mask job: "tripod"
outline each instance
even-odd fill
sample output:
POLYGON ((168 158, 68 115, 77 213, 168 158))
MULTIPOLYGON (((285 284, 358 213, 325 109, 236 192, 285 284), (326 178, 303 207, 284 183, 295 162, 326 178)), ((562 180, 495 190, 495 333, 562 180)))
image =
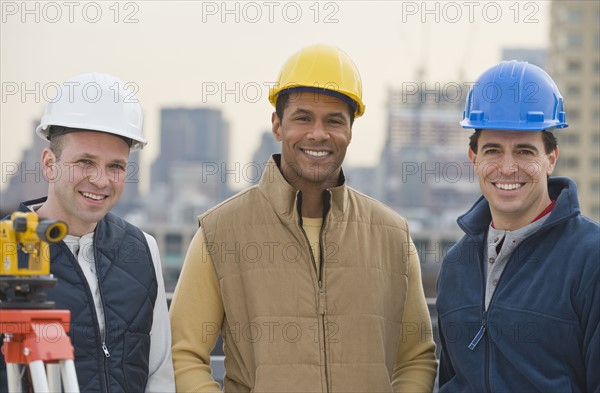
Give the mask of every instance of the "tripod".
POLYGON ((69 310, 11 309, 0 309, 0 333, 5 335, 2 351, 6 359, 8 386, 9 392, 22 392, 20 365, 24 365, 29 368, 34 392, 61 392, 61 378, 65 392, 79 392, 79 388, 73 360, 74 352, 70 339, 66 333, 69 329, 70 315, 69 310), (45 363, 47 368, 47 375, 44 365, 45 363))

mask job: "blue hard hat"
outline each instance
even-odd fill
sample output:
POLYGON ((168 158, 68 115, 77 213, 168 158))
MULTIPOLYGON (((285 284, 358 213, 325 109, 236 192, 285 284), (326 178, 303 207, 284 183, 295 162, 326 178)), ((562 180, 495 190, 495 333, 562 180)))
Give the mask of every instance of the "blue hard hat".
POLYGON ((463 119, 460 123, 463 128, 478 129, 541 131, 557 128, 564 128, 568 126, 563 106, 563 98, 557 86, 550 76, 542 69, 526 62, 514 61, 504 61, 486 70, 477 80, 470 90, 467 98, 463 119))

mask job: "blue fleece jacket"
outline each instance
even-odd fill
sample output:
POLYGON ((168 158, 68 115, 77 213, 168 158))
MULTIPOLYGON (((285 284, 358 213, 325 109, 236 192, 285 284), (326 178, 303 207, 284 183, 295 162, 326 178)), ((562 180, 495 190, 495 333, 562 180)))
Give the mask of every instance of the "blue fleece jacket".
POLYGON ((545 224, 516 248, 500 278, 488 310, 484 309, 485 287, 483 254, 487 230, 491 220, 489 204, 482 196, 466 214, 458 218, 458 224, 466 234, 445 256, 438 280, 437 307, 442 348, 439 378, 440 392, 600 392, 600 225, 580 214, 575 182, 567 178, 556 177, 549 180, 550 197, 557 201, 545 224))

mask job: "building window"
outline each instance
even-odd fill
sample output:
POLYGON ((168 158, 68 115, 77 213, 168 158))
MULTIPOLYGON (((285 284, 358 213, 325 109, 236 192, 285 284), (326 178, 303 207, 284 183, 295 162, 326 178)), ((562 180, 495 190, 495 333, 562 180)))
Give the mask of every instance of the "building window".
POLYGON ((583 15, 580 9, 569 9, 567 12, 567 21, 570 23, 575 24, 579 24, 581 23, 583 19, 583 15))
POLYGON ((595 157, 591 159, 592 169, 594 170, 600 170, 600 158, 596 157, 595 157))
POLYGON ((569 49, 578 49, 582 47, 583 40, 582 39, 582 35, 579 33, 571 32, 567 34, 567 45, 569 49))
POLYGON ((582 94, 581 93, 581 87, 578 85, 568 85, 567 88, 567 95, 568 97, 578 95, 582 94))
POLYGON ((580 118, 580 114, 579 110, 567 110, 567 122, 572 121, 578 121, 580 118))
POLYGON ((567 63, 567 71, 570 72, 577 72, 581 71, 582 67, 581 63, 580 61, 572 60, 568 60, 567 63))
MULTIPOLYGON (((592 144, 596 146, 600 146, 600 134, 596 133, 592 135, 592 144)), ((596 115, 599 116, 600 116, 600 112, 596 112, 596 115)), ((598 117, 597 118, 598 120, 598 117)))
POLYGON ((579 136, 578 134, 570 133, 566 133, 563 140, 563 143, 568 146, 575 145, 577 145, 579 142, 579 136))
MULTIPOLYGON (((573 169, 577 169, 579 165, 579 159, 576 157, 564 157, 562 161, 562 167, 565 169, 571 170, 573 169)), ((559 162, 560 164, 560 159, 559 162)))

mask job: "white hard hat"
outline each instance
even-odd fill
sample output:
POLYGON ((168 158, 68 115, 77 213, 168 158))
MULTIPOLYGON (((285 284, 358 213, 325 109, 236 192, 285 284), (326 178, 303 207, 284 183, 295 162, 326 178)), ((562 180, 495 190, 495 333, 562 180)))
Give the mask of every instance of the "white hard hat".
POLYGON ((81 129, 105 132, 117 135, 132 140, 131 151, 143 148, 147 143, 142 134, 142 110, 131 84, 125 84, 119 79, 110 75, 98 73, 89 73, 74 77, 63 83, 57 91, 56 97, 49 102, 46 108, 40 124, 36 129, 37 135, 44 139, 49 139, 50 126, 59 126, 76 129, 81 129))

